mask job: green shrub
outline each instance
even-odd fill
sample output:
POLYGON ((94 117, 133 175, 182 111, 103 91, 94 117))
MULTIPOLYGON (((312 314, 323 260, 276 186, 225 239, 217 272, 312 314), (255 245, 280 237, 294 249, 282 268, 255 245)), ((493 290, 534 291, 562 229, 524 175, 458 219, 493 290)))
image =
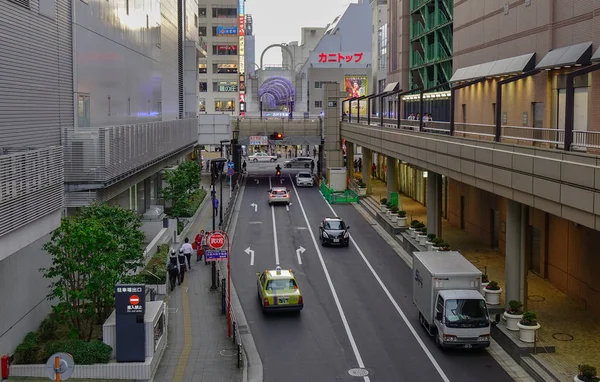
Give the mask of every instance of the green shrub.
POLYGON ((579 365, 578 369, 579 369, 578 377, 581 381, 588 382, 598 382, 600 379, 596 376, 596 372, 597 372, 596 368, 588 364, 582 364, 584 365, 579 365))
POLYGON ((381 198, 380 200, 380 204, 384 205, 387 204, 387 199, 385 198, 381 198))
POLYGON ((397 208, 399 207, 394 206, 391 208, 391 212, 393 213, 397 213, 399 209, 397 208))
POLYGON ((499 284, 495 281, 490 281, 488 285, 487 284, 486 289, 491 290, 499 290, 500 288, 499 284))
POLYGON ((135 282, 151 285, 156 284, 162 284, 166 283, 166 265, 168 256, 169 248, 168 244, 162 244, 159 248, 149 261, 148 263, 140 273, 134 277, 135 282), (158 280, 153 274, 159 276, 158 280), (156 270, 154 272, 153 267, 156 266, 156 270))
POLYGON ((406 216, 406 211, 405 211, 402 210, 398 212, 398 216, 401 218, 405 218, 406 216))
POLYGON ((38 340, 44 342, 55 338, 55 333, 58 327, 57 321, 57 317, 51 313, 47 318, 43 320, 38 329, 38 340))
POLYGON ((184 214, 182 214, 182 217, 186 217, 188 218, 193 216, 196 212, 203 201, 207 194, 206 190, 202 189, 200 189, 193 194, 190 199, 189 204, 184 214))
POLYGON ((14 364, 32 364, 37 363, 37 355, 39 348, 37 341, 38 337, 36 332, 29 332, 25 337, 22 343, 18 345, 15 351, 14 356, 14 364))
POLYGON ((72 355, 76 364, 87 365, 98 363, 107 363, 110 361, 112 349, 111 347, 98 340, 93 340, 89 342, 85 342, 77 339, 70 339, 51 342, 44 346, 42 358, 44 360, 48 359, 53 354, 59 352, 66 352, 72 355))
POLYGON ((432 242, 434 242, 432 241, 436 238, 436 234, 432 233, 429 233, 427 236, 429 241, 432 242))
POLYGON ((417 226, 420 222, 417 220, 412 220, 410 224, 411 228, 417 228, 417 226))
POLYGON ((520 321, 521 325, 528 326, 536 326, 537 324, 537 316, 535 313, 531 312, 527 312, 523 313, 523 316, 520 321))
POLYGON ((510 300, 508 304, 509 306, 508 310, 507 308, 507 313, 510 314, 515 315, 519 315, 523 313, 521 309, 523 305, 522 303, 516 300, 510 300))

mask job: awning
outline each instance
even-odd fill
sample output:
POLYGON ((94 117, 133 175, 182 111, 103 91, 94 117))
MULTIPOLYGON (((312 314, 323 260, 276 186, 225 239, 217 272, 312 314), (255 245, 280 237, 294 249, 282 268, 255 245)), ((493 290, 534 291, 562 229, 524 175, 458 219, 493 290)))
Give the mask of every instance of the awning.
POLYGON ((393 82, 388 84, 387 84, 383 91, 383 93, 391 92, 394 91, 398 90, 399 84, 399 82, 393 82))
POLYGON ((546 69, 559 68, 564 66, 581 65, 587 65, 591 63, 592 49, 592 41, 563 47, 552 50, 545 55, 541 61, 537 64, 536 69, 546 69))
POLYGON ((591 60, 592 62, 596 62, 600 61, 600 46, 596 51, 594 55, 592 56, 591 60))
POLYGON ((513 57, 457 69, 450 81, 451 82, 464 81, 477 79, 485 77, 511 74, 515 74, 528 71, 533 69, 535 64, 535 53, 530 53, 524 55, 513 57))

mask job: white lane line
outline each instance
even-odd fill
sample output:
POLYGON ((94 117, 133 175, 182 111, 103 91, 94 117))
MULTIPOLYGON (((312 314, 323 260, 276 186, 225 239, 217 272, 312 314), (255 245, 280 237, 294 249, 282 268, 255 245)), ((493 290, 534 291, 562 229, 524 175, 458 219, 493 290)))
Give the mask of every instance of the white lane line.
MULTIPOLYGON (((276 222, 275 218, 274 205, 271 205, 272 219, 273 230, 274 244, 275 255, 276 265, 280 265, 279 256, 278 246, 277 233, 276 222)), ((271 177, 269 177, 269 189, 272 189, 271 177)))
MULTIPOLYGON (((380 285, 396 310, 399 314, 430 361, 433 365, 444 382, 451 382, 429 350, 425 345, 403 311, 399 306, 370 263, 352 236, 350 234, 350 239, 369 269, 380 285)), ((335 216, 338 216, 334 209, 324 197, 323 198, 327 205, 335 216)))
MULTIPOLYGON (((357 363, 360 368, 365 368, 363 361, 355 341, 337 294, 321 252, 312 230, 308 229, 324 272, 331 292, 342 320, 346 332, 356 359, 357 363)), ((295 185, 291 182, 307 226, 310 227, 310 223, 295 185)), ((364 382, 370 382, 369 376, 364 376, 364 382)))

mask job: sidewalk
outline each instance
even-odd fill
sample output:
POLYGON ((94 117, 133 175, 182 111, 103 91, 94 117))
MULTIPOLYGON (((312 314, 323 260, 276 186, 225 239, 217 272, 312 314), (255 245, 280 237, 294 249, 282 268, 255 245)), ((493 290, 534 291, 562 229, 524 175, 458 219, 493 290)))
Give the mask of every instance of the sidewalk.
MULTIPOLYGON (((221 290, 211 291, 211 266, 195 260, 193 255, 192 262, 192 271, 187 273, 183 284, 179 286, 166 298, 169 306, 169 332, 168 345, 154 379, 156 381, 204 381, 208 382, 227 381, 242 381, 243 368, 237 368, 236 348, 231 338, 227 338, 227 316, 221 313, 221 290)), ((189 235, 190 241, 201 229, 212 230, 211 203, 206 203, 197 220, 193 222, 189 235)), ((224 180, 223 185, 223 202, 224 212, 229 200, 229 189, 224 180)), ((203 172, 201 184, 206 190, 210 190, 210 179, 207 172, 203 172)), ((216 228, 219 224, 219 215, 216 219, 216 228)), ((222 272, 219 278, 223 278, 227 275, 222 272)), ((217 182, 217 196, 219 196, 219 187, 217 182)))

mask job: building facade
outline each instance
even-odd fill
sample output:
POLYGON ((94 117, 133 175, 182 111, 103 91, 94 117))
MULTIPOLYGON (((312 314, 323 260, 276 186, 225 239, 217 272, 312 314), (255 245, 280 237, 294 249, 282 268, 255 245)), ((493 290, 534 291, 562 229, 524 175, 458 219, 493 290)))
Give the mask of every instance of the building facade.
MULTIPOLYGON (((382 93, 386 86, 387 72, 388 56, 387 52, 388 48, 388 0, 369 0, 372 7, 373 22, 372 44, 373 50, 372 61, 372 80, 369 87, 369 94, 375 94, 382 93)), ((373 109, 372 114, 376 114, 379 109, 379 99, 375 98, 370 102, 373 109)))
MULTIPOLYGON (((454 113, 456 123, 462 126, 469 124, 493 125, 499 120, 504 129, 537 128, 534 138, 541 139, 546 135, 551 143, 554 132, 565 129, 566 101, 566 74, 589 66, 595 57, 600 61, 600 17, 594 3, 574 0, 516 2, 467 0, 455 6, 453 63, 454 67, 453 84, 465 87, 457 91, 454 113), (502 86, 501 106, 497 105, 497 87, 502 86), (500 80, 513 82, 498 85, 500 80)), ((579 301, 590 310, 597 312, 600 305, 600 291, 595 281, 595 275, 600 269, 594 243, 600 240, 600 232, 560 217, 561 213, 552 214, 533 207, 527 201, 528 219, 527 267, 529 271, 547 279, 560 290, 579 301)), ((507 199, 489 192, 451 180, 449 186, 448 216, 450 221, 504 252, 505 248, 503 227, 506 223, 507 199)), ((600 130, 595 122, 600 116, 600 70, 574 78, 574 129, 580 132, 600 130)), ((591 142, 575 142, 574 150, 596 152, 591 142)), ((559 183, 549 183, 548 191, 556 190, 559 183)), ((593 210, 593 200, 580 200, 589 204, 589 211, 593 210)), ((545 147, 561 149, 560 145, 548 143, 545 147)))
POLYGON ((198 7, 195 0, 142 1, 135 4, 113 0, 65 2, 61 0, 43 2, 30 1, 0 3, 0 11, 10 21, 0 26, 2 52, 14 52, 0 56, 0 66, 4 68, 0 81, 1 87, 11 91, 0 94, 0 103, 9 111, 0 113, 0 210, 4 223, 0 227, 0 295, 0 352, 10 354, 28 331, 34 330, 51 308, 46 299, 48 284, 38 269, 49 265, 49 257, 41 249, 64 215, 75 213, 79 207, 99 201, 133 210, 142 215, 153 205, 160 204, 161 169, 182 159, 192 148, 197 140, 197 86, 185 87, 187 81, 197 82, 197 60, 200 50, 197 31, 198 7))
MULTIPOLYGON (((319 114, 323 111, 325 101, 322 86, 322 82, 333 81, 341 83, 341 91, 346 91, 349 97, 368 95, 369 89, 369 84, 372 79, 372 65, 373 61, 372 48, 372 4, 361 3, 357 4, 350 4, 344 13, 336 18, 328 27, 325 33, 309 56, 301 69, 303 86, 307 98, 305 111, 312 115, 319 114)), ((360 106, 355 102, 352 107, 356 109, 353 114, 360 108, 363 115, 367 114, 367 101, 361 101, 360 106)))
POLYGON ((200 0, 198 5, 200 18, 198 30, 198 34, 205 39, 207 46, 207 56, 199 61, 199 93, 198 110, 202 113, 239 113, 239 95, 240 91, 239 70, 239 12, 237 0, 221 0, 217 5, 206 0, 200 0))

